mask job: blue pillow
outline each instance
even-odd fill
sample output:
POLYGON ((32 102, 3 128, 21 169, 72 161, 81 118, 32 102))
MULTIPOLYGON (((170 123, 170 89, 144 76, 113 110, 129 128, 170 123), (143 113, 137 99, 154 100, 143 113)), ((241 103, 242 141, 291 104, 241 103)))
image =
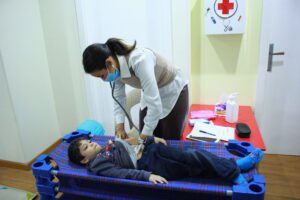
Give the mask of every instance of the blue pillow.
POLYGON ((81 130, 90 131, 93 135, 97 135, 102 136, 104 135, 105 131, 102 125, 98 122, 94 120, 86 120, 80 124, 77 128, 77 130, 81 130))

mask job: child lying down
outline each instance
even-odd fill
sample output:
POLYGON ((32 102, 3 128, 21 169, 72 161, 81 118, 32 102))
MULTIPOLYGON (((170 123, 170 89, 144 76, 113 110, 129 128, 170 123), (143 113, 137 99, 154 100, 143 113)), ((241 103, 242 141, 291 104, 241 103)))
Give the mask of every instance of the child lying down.
POLYGON ((237 160, 219 157, 207 151, 190 149, 186 150, 181 150, 173 147, 167 146, 165 139, 150 136, 152 137, 147 137, 145 141, 141 142, 136 138, 131 138, 123 140, 119 139, 115 139, 115 141, 109 140, 105 145, 101 146, 96 143, 83 138, 79 138, 71 142, 68 149, 69 160, 76 164, 82 165, 86 165, 89 171, 96 175, 137 180, 148 181, 155 183, 168 183, 168 180, 172 180, 191 177, 199 177, 203 176, 218 177, 228 180, 236 184, 247 184, 246 179, 241 175, 241 171, 249 170, 261 161, 263 157, 263 153, 260 149, 256 149, 247 156, 237 160))

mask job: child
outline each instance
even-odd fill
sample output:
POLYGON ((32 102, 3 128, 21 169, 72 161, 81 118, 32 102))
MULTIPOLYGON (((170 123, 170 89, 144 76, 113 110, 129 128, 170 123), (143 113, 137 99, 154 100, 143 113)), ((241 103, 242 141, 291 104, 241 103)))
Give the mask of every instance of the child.
POLYGON ((180 150, 176 148, 167 146, 165 140, 157 137, 148 137, 142 142, 135 138, 126 139, 126 140, 117 139, 114 141, 109 140, 107 144, 103 146, 83 138, 79 138, 71 142, 68 151, 69 160, 76 164, 86 165, 89 171, 97 175, 138 180, 149 181, 155 183, 168 183, 167 180, 171 180, 190 177, 208 176, 219 177, 231 181, 235 184, 243 184, 248 183, 240 173, 240 171, 248 170, 257 164, 262 160, 263 153, 260 149, 256 149, 247 156, 236 161, 219 157, 204 150, 196 150, 192 149, 186 150, 180 150))

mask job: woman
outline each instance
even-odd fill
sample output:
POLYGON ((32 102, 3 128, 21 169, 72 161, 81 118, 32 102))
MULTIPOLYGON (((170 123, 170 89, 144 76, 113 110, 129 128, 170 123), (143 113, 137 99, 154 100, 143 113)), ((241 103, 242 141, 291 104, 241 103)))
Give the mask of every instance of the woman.
POLYGON ((109 38, 105 44, 93 44, 87 47, 83 54, 83 64, 85 72, 95 77, 98 77, 105 81, 113 83, 113 96, 118 102, 114 102, 114 111, 116 123, 116 136, 128 137, 124 129, 125 114, 120 105, 124 108, 126 99, 125 88, 125 84, 142 90, 140 117, 140 136, 143 140, 147 136, 153 135, 162 138, 180 140, 188 111, 188 92, 187 81, 183 78, 180 70, 176 68, 164 58, 155 52, 149 49, 136 47, 136 41, 132 46, 125 44, 122 40, 115 38, 109 38))

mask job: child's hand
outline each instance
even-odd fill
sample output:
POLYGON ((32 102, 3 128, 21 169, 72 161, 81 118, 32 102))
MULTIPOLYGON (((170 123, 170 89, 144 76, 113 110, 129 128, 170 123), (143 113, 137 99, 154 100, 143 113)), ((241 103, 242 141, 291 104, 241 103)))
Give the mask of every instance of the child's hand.
POLYGON ((113 141, 112 140, 108 140, 108 144, 113 144, 113 141))
POLYGON ((152 174, 151 174, 149 178, 149 181, 154 183, 155 184, 160 183, 165 184, 163 183, 167 184, 168 182, 166 179, 158 175, 152 174))
POLYGON ((155 144, 156 143, 161 143, 165 145, 167 145, 167 143, 164 139, 156 137, 154 137, 155 144))

